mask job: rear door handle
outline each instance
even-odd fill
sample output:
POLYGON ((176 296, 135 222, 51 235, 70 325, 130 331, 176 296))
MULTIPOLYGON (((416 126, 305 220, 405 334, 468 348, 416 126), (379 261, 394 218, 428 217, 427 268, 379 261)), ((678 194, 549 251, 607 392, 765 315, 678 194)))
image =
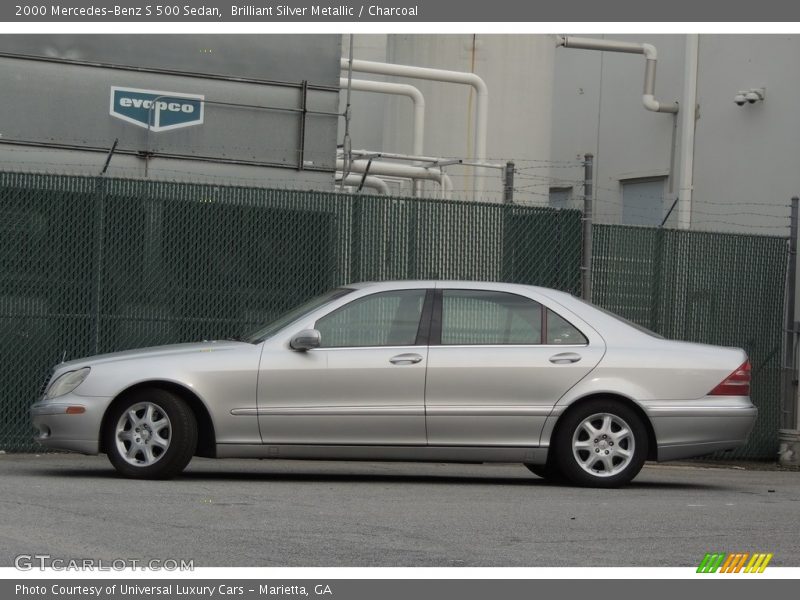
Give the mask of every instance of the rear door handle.
POLYGON ((403 353, 395 356, 389 359, 392 364, 398 365, 402 365, 415 364, 421 362, 423 358, 421 355, 414 353, 403 353))
POLYGON ((569 352, 565 352, 554 355, 549 358, 550 362, 554 364, 564 364, 575 363, 581 360, 582 356, 576 353, 569 352))

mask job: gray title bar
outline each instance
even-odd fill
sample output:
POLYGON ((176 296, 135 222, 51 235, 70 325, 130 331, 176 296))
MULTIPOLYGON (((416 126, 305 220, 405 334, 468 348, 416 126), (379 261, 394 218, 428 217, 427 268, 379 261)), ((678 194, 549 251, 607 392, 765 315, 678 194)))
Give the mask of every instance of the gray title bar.
POLYGON ((594 597, 645 598, 649 600, 673 600, 677 597, 687 599, 716 597, 728 600, 758 597, 789 597, 795 594, 795 581, 789 580, 744 578, 707 574, 688 580, 365 580, 234 580, 171 580, 121 579, 5 580, 0 583, 0 598, 20 600, 81 600, 92 598, 107 600, 161 600, 179 597, 188 600, 210 599, 215 600, 300 600, 306 598, 328 600, 484 600, 490 598, 509 600, 524 600, 552 598, 581 598, 594 597))
POLYGON ((574 21, 597 22, 777 22, 800 21, 800 3, 783 0, 761 0, 757 2, 730 0, 724 3, 692 0, 672 0, 668 2, 643 2, 639 0, 540 0, 536 1, 500 0, 376 0, 372 4, 348 1, 322 3, 305 0, 175 0, 175 4, 150 0, 16 0, 0 5, 0 22, 94 22, 98 21, 165 22, 191 21, 212 22, 502 22, 562 22, 574 21))

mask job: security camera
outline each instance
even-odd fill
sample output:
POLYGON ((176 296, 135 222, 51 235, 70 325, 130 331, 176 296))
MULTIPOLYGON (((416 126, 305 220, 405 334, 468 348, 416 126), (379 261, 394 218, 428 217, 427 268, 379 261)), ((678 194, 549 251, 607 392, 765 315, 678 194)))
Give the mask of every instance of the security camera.
POLYGON ((753 104, 763 99, 763 94, 758 90, 750 90, 745 96, 748 103, 753 104))
POLYGON ((765 88, 750 88, 752 89, 738 91, 734 97, 734 101, 737 105, 742 106, 746 104, 756 104, 757 102, 764 101, 766 92, 765 88))

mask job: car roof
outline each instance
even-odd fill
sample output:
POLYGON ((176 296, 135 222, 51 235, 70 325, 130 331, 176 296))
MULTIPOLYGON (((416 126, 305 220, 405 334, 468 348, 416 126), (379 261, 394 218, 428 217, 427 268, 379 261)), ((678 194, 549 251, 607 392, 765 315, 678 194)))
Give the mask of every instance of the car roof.
POLYGON ((489 281, 459 280, 391 280, 389 281, 362 281, 348 284, 342 287, 354 289, 364 289, 368 288, 381 289, 426 288, 466 288, 507 290, 522 289, 539 292, 547 295, 554 294, 572 297, 568 293, 549 288, 524 284, 489 281))

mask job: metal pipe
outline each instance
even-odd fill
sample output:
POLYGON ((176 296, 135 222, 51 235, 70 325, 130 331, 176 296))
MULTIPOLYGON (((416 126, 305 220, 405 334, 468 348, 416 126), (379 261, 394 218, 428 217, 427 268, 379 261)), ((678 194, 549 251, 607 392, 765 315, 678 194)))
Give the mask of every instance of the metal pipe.
MULTIPOLYGON (((412 85, 389 82, 353 79, 350 83, 353 90, 406 96, 410 98, 414 104, 412 139, 412 154, 421 155, 423 151, 425 119, 425 100, 419 89, 412 85)), ((413 196, 419 196, 421 192, 420 182, 413 182, 413 196)), ((347 78, 340 78, 340 84, 343 88, 347 83, 347 78)))
MULTIPOLYGON (((421 179, 435 181, 440 185, 445 198, 450 198, 453 189, 452 182, 449 176, 440 169, 429 167, 417 166, 373 161, 369 167, 369 171, 374 174, 401 177, 412 179, 421 179)), ((363 159, 359 160, 353 160, 350 164, 351 173, 363 173, 367 168, 369 161, 363 159)), ((343 159, 337 157, 336 166, 337 170, 342 170, 343 166, 343 159)))
POLYGON ((376 152, 363 149, 354 149, 350 152, 356 156, 370 156, 398 160, 405 160, 431 163, 435 166, 444 165, 456 165, 471 166, 503 170, 507 168, 506 164, 472 161, 461 159, 452 159, 441 157, 437 157, 386 152, 376 152))
MULTIPOLYGON (((476 93, 476 114, 475 119, 476 127, 475 154, 474 158, 479 161, 484 161, 486 157, 488 122, 488 88, 482 78, 474 73, 447 70, 362 60, 352 60, 352 69, 361 72, 461 84, 472 86, 476 93)), ((474 177, 474 187, 476 197, 480 197, 483 193, 483 178, 477 172, 474 177)), ((341 68, 347 68, 347 59, 341 59, 341 68)))
POLYGON ((342 178, 342 172, 338 172, 335 174, 337 182, 341 182, 348 186, 358 186, 362 184, 362 178, 363 180, 363 185, 375 189, 379 194, 386 195, 390 195, 390 190, 385 181, 378 177, 370 175, 366 175, 365 179, 362 175, 356 173, 352 173, 345 178, 342 178))
MULTIPOLYGON (((351 81, 352 90, 405 96, 412 100, 414 107, 414 113, 412 139, 412 154, 417 155, 423 155, 425 116, 425 100, 423 95, 417 87, 408 84, 354 79, 351 81)), ((347 78, 340 78, 340 85, 344 88, 347 84, 347 78)))
POLYGON ((509 204, 513 204, 514 184, 515 163, 512 161, 508 161, 504 173, 504 203, 509 204))
POLYGON ((678 227, 684 229, 690 228, 693 190, 693 171, 697 99, 697 87, 699 48, 699 38, 697 34, 687 35, 686 43, 684 80, 681 117, 680 168, 680 182, 678 192, 678 227))
POLYGON ((657 50, 652 44, 642 43, 637 43, 600 39, 565 36, 557 36, 556 46, 560 47, 604 51, 638 54, 644 55, 646 60, 642 102, 646 109, 654 112, 677 113, 679 109, 677 102, 666 103, 656 100, 654 94, 656 77, 657 57, 657 50))

